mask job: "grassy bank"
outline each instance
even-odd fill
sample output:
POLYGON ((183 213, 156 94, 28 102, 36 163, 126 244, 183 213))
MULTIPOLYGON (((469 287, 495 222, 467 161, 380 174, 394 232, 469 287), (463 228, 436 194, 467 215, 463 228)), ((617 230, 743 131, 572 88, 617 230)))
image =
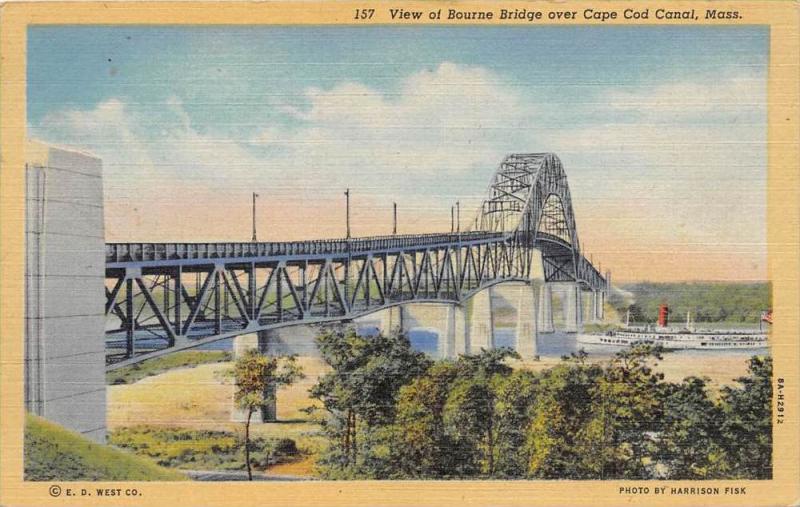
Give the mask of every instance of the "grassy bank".
MULTIPOLYGON (((194 430, 181 428, 165 428, 142 425, 133 427, 121 428, 112 432, 109 439, 112 444, 153 460, 159 465, 194 470, 245 470, 243 438, 241 434, 229 431, 194 430)), ((256 437, 251 442, 251 462, 255 469, 262 470, 270 466, 298 461, 302 458, 293 439, 286 438, 270 438, 256 437)))
POLYGON ((33 415, 27 415, 25 431, 25 480, 34 481, 59 480, 127 480, 150 481, 168 481, 187 480, 183 474, 163 468, 148 460, 124 452, 106 445, 97 444, 56 424, 33 415))
POLYGON ((147 377, 157 375, 176 368, 191 367, 203 364, 216 363, 230 361, 232 357, 231 353, 226 351, 202 351, 188 350, 174 353, 108 372, 106 376, 106 381, 108 385, 131 384, 147 377))

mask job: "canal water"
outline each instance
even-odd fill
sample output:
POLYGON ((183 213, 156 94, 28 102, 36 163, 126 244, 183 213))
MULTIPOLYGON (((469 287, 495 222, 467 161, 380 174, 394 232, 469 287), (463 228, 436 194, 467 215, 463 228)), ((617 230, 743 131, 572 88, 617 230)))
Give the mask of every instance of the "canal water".
MULTIPOLYGON (((578 351, 582 349, 592 356, 610 356, 625 347, 584 344, 578 343, 574 333, 555 332, 547 334, 539 334, 537 341, 537 354, 543 357, 553 357, 558 358, 578 351)), ((438 355, 438 334, 428 330, 412 330, 409 334, 409 338, 414 349, 424 352, 434 357, 438 355)), ((758 349, 699 350, 684 350, 672 351, 671 354, 682 355, 725 356, 737 356, 748 357, 754 355, 769 354, 768 347, 758 349)), ((495 328, 495 346, 500 347, 509 347, 514 348, 516 344, 516 334, 514 328, 495 328)), ((201 350, 232 350, 232 339, 227 339, 197 347, 201 350)), ((359 330, 362 335, 372 335, 376 332, 375 328, 365 328, 359 330)), ((759 327, 746 327, 736 326, 737 330, 757 331, 759 327)), ((711 326, 719 329, 723 326, 711 326)))

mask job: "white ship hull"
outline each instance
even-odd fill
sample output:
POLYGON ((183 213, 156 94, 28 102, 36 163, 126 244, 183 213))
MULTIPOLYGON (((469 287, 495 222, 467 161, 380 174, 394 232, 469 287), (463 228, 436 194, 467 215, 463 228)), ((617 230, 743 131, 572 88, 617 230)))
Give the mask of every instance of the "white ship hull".
POLYGON ((598 333, 582 333, 577 335, 577 342, 585 344, 615 346, 628 346, 638 344, 660 345, 666 349, 698 349, 713 350, 736 349, 752 349, 768 347, 767 335, 763 333, 737 333, 715 332, 693 333, 679 333, 648 331, 613 331, 604 334, 598 333))

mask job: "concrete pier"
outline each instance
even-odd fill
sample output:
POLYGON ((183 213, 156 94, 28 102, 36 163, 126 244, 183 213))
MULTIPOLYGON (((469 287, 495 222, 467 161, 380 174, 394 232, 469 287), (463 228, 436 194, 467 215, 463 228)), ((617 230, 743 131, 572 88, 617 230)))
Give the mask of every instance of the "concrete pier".
POLYGON ((582 321, 588 323, 596 323, 596 299, 594 291, 581 290, 582 313, 582 321))
POLYGON ((432 303, 410 304, 393 307, 359 319, 355 322, 365 328, 376 328, 385 333, 389 329, 398 329, 404 332, 423 330, 436 333, 438 337, 437 356, 441 358, 455 358, 463 354, 477 354, 482 349, 490 350, 495 347, 494 298, 500 298, 515 309, 516 315, 515 330, 517 351, 525 358, 533 358, 537 353, 537 338, 539 330, 537 316, 546 315, 550 329, 552 329, 552 307, 549 303, 543 311, 539 299, 543 293, 550 298, 550 288, 539 282, 501 284, 479 292, 463 305, 448 303, 438 304, 432 303))
POLYGON ((470 301, 471 307, 471 313, 469 325, 469 335, 468 333, 469 347, 468 352, 471 354, 478 354, 482 348, 488 350, 494 348, 494 325, 492 307, 492 301, 491 292, 495 289, 491 288, 489 289, 480 291, 472 297, 470 301))
MULTIPOLYGON (((404 330, 404 308, 402 305, 398 305, 379 312, 379 328, 384 334, 388 334, 395 330, 404 330)), ((372 320, 372 316, 368 316, 363 320, 372 320)))
POLYGON ((539 287, 533 283, 528 284, 522 283, 510 283, 496 286, 492 289, 496 295, 500 296, 513 306, 517 316, 515 329, 516 339, 516 351, 524 358, 529 359, 534 357, 537 352, 537 300, 539 296, 539 287))
POLYGON ((564 332, 573 333, 577 332, 581 329, 583 320, 583 302, 582 291, 579 285, 573 282, 559 282, 559 288, 562 292, 563 301, 562 305, 564 318, 564 332))
POLYGON ((437 356, 441 358, 453 358, 468 351, 468 328, 465 309, 459 305, 448 303, 438 304, 424 303, 397 306, 381 311, 377 317, 368 316, 359 322, 368 326, 379 323, 379 329, 385 333, 395 330, 400 330, 407 333, 413 330, 424 330, 437 333, 437 356))
MULTIPOLYGON (((242 335, 234 338, 233 343, 233 347, 234 359, 238 359, 249 350, 258 350, 263 354, 269 354, 269 345, 271 341, 274 345, 280 342, 276 332, 272 331, 262 331, 255 334, 242 335)), ((258 423, 273 422, 277 420, 277 394, 273 386, 264 395, 271 395, 271 402, 262 407, 262 410, 254 412, 251 418, 251 423, 258 423)), ((238 406, 235 400, 235 389, 232 398, 231 422, 244 422, 248 414, 238 406)))
POLYGON ((552 333, 555 331, 553 319, 552 302, 552 291, 551 284, 546 283, 542 283, 539 288, 539 296, 537 318, 538 327, 537 331, 540 333, 552 333))
POLYGON ((469 323, 467 320, 467 312, 464 306, 458 305, 451 305, 449 309, 449 318, 452 323, 454 346, 452 353, 449 357, 455 358, 459 356, 468 354, 470 350, 469 323))
POLYGON ((600 322, 604 321, 605 317, 605 307, 606 291, 597 291, 598 296, 597 317, 600 322))
POLYGON ((24 397, 26 410, 43 417, 98 442, 105 442, 106 428, 105 332, 104 283, 105 260, 102 163, 100 159, 87 154, 31 142, 26 146, 25 317, 24 358, 25 364, 24 397))

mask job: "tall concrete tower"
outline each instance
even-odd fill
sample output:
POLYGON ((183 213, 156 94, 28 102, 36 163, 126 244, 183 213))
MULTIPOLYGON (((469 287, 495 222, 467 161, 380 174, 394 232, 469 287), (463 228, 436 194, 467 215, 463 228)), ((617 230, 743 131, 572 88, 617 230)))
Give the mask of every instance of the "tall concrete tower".
POLYGON ((82 153, 29 141, 26 154, 26 239, 25 298, 26 319, 25 338, 25 409, 100 442, 106 441, 106 400, 104 339, 105 309, 103 304, 105 259, 102 165, 101 159, 82 153))

